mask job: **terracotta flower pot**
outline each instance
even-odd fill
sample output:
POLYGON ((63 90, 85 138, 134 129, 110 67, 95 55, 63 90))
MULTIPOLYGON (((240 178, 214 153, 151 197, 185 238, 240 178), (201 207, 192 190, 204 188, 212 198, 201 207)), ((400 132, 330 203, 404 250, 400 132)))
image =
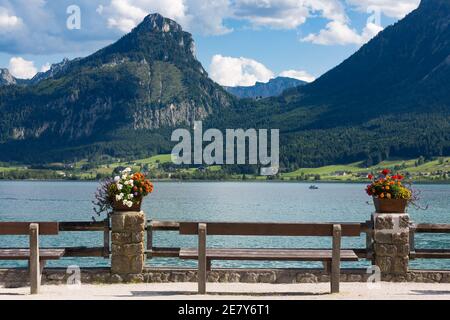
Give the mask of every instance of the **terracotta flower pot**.
POLYGON ((373 199, 375 207, 377 213, 404 213, 406 212, 407 202, 409 202, 405 199, 382 199, 374 197, 373 198, 373 199))
POLYGON ((124 205, 122 201, 114 201, 113 203, 113 207, 114 211, 134 211, 138 212, 141 211, 142 199, 140 199, 135 202, 132 203, 134 204, 130 207, 124 205))

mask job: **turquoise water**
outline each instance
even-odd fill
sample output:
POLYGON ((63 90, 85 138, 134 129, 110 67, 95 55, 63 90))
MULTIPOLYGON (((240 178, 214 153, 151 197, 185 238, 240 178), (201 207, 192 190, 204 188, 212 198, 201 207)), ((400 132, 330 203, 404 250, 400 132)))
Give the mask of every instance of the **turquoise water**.
MULTIPOLYGON (((364 184, 343 184, 321 183, 318 190, 308 190, 309 184, 300 183, 214 182, 156 182, 155 192, 145 200, 143 208, 149 219, 168 220, 243 221, 274 221, 327 222, 331 221, 354 222, 368 221, 374 205, 366 203, 370 199, 364 194, 364 184)), ((92 182, 0 181, 0 221, 91 221, 93 214, 91 202, 98 183, 92 182)), ((306 237, 224 237, 210 236, 207 245, 215 247, 271 247, 275 248, 316 247, 331 247, 331 240, 327 238, 306 237)), ((409 211, 414 222, 443 223, 450 223, 450 185, 415 185, 421 192, 422 203, 430 205, 427 211, 420 211, 412 208, 409 211)), ((57 236, 41 237, 41 246, 102 246, 102 232, 64 232, 57 236)), ((196 245, 196 238, 188 236, 180 236, 175 232, 159 232, 155 234, 154 246, 191 247, 196 245)), ((229 262, 215 262, 213 266, 240 267, 317 267, 317 263, 233 261, 229 262)), ((421 234, 416 237, 416 247, 421 248, 450 248, 450 235, 430 234, 421 234)), ((75 264, 82 266, 109 266, 109 260, 100 258, 65 258, 60 261, 50 263, 51 266, 66 266, 75 264)), ((434 269, 450 269, 450 260, 416 260, 411 262, 411 267, 434 269)), ((195 266, 195 262, 175 259, 155 259, 146 261, 149 266, 195 266)), ((10 247, 27 246, 28 237, 20 236, 8 237, 0 236, 0 247, 10 247)), ((365 238, 345 238, 342 246, 364 248, 365 238)), ((0 266, 23 266, 24 262, 0 261, 0 266)), ((355 263, 346 263, 345 267, 367 266, 366 261, 355 263)))

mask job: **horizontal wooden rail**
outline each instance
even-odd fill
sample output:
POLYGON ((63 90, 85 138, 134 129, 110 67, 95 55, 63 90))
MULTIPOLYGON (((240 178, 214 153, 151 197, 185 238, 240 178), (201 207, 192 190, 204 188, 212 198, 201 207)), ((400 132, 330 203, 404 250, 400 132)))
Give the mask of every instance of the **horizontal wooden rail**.
POLYGON ((148 228, 150 225, 152 229, 154 231, 179 231, 179 222, 171 221, 161 221, 149 220, 147 224, 148 228))
MULTIPOLYGON (((52 248, 44 247, 39 248, 44 251, 59 250, 65 251, 64 252, 63 257, 103 257, 104 252, 104 248, 102 247, 50 247, 52 248)), ((1 249, 22 250, 20 249, 27 250, 27 248, 26 248, 0 248, 1 249)))
POLYGON ((39 235, 57 235, 59 227, 58 226, 58 222, 4 222, 0 222, 0 235, 29 235, 30 231, 30 224, 39 224, 39 235))
POLYGON ((362 233, 371 233, 373 228, 373 224, 372 221, 369 220, 365 222, 360 224, 361 232, 362 233))
POLYGON ((60 249, 65 249, 65 252, 64 257, 104 257, 105 255, 105 251, 104 247, 70 247, 66 248, 62 248, 60 249))
MULTIPOLYGON (((153 247, 152 249, 145 252, 147 256, 147 258, 164 257, 165 258, 170 257, 174 257, 179 258, 180 248, 171 248, 157 247, 153 247)), ((352 249, 344 248, 341 250, 353 250, 357 256, 361 259, 365 259, 367 256, 367 250, 364 248, 360 248, 352 249)), ((303 248, 298 248, 301 249, 305 249, 303 248)), ((310 249, 313 250, 317 250, 315 249, 310 249)))
MULTIPOLYGON (((243 236, 326 236, 333 236, 333 224, 339 224, 342 230, 342 236, 360 236, 361 232, 361 227, 360 223, 286 223, 276 222, 272 223, 264 222, 204 222, 207 226, 207 235, 223 235, 230 236, 234 235, 243 236)), ((194 235, 198 234, 200 224, 197 222, 180 222, 180 234, 185 235, 194 235)))
POLYGON ((179 256, 180 248, 168 248, 158 247, 154 247, 150 250, 145 251, 147 258, 158 257, 166 257, 164 258, 170 257, 174 257, 178 258, 179 256))
POLYGON ((416 249, 415 252, 411 252, 410 257, 413 259, 450 259, 450 249, 416 249))
POLYGON ((105 227, 105 221, 91 222, 82 221, 82 222, 77 221, 75 222, 60 222, 59 225, 59 231, 65 232, 72 231, 104 231, 105 227))
MULTIPOLYGON (((147 224, 148 228, 150 225, 153 231, 179 231, 180 227, 180 222, 172 221, 167 221, 149 220, 147 224)), ((366 233, 371 231, 371 228, 372 224, 369 220, 365 222, 360 224, 360 229, 362 233, 366 233)))
POLYGON ((450 224, 431 224, 421 223, 419 224, 415 224, 413 227, 416 233, 450 233, 450 224))

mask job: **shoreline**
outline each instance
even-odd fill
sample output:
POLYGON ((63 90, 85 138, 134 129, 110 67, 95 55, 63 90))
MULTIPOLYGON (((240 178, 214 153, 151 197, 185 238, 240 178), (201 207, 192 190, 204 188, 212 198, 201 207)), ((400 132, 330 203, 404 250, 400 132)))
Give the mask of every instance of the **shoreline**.
MULTIPOLYGON (((169 179, 152 179, 153 182, 178 183, 217 183, 222 182, 227 183, 231 182, 242 183, 285 183, 314 185, 317 184, 367 184, 368 182, 364 180, 358 181, 344 181, 328 180, 308 181, 286 180, 266 180, 250 179, 246 180, 238 179, 217 180, 205 179, 185 179, 181 180, 169 179)), ((78 179, 79 180, 73 179, 0 179, 0 182, 70 182, 75 182, 73 183, 82 182, 98 183, 102 180, 78 179)), ((450 180, 430 181, 425 181, 417 180, 412 183, 414 185, 450 185, 450 180)))

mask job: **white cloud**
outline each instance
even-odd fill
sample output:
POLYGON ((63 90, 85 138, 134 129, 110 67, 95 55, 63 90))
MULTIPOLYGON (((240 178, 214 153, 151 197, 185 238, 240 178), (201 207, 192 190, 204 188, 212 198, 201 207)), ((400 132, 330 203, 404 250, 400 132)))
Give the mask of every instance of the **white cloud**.
POLYGON ((346 0, 347 4, 359 11, 367 13, 368 17, 366 25, 360 33, 349 26, 349 21, 339 17, 330 19, 325 28, 316 33, 309 34, 300 41, 324 45, 346 45, 350 44, 361 45, 367 42, 375 36, 382 30, 381 22, 383 14, 389 17, 400 19, 410 12, 417 8, 421 0, 399 0, 395 1, 389 0, 346 0))
POLYGON ((0 33, 12 30, 22 26, 22 19, 14 15, 11 15, 6 8, 2 7, 0 7, 0 33))
POLYGON ((178 21, 182 21, 186 19, 186 8, 183 0, 169 0, 171 1, 163 0, 111 0, 110 4, 102 9, 102 13, 109 17, 107 21, 109 27, 116 28, 124 32, 128 32, 144 19, 148 14, 157 12, 164 16, 178 21))
POLYGON ((348 20, 343 3, 337 0, 305 0, 306 5, 314 12, 318 11, 321 12, 322 17, 327 18, 325 19, 344 22, 348 20))
MULTIPOLYGON (((73 0, 60 0, 56 1, 40 0, 0 0, 0 51, 14 55, 33 54, 81 53, 92 52, 112 42, 137 25, 148 14, 157 12, 180 23, 186 31, 209 35, 220 35, 234 31, 227 24, 228 20, 239 21, 246 26, 257 28, 297 29, 309 19, 323 18, 330 22, 339 23, 342 32, 353 31, 346 10, 356 10, 366 14, 368 9, 378 8, 386 16, 399 18, 417 7, 420 0, 251 0, 77 0, 77 4, 82 8, 82 22, 81 29, 74 32, 67 30, 65 22, 66 17, 64 8, 73 4, 73 0)), ((334 31, 325 29, 324 34, 319 38, 327 37, 328 42, 333 42, 329 33, 334 31)), ((366 32, 358 30, 362 38, 372 30, 368 24, 366 32)), ((360 42, 352 39, 351 43, 360 42)))
POLYGON ((182 24, 188 31, 201 33, 207 35, 222 35, 233 31, 233 29, 229 28, 224 25, 224 18, 232 16, 232 8, 229 0, 216 0, 212 1, 198 0, 185 0, 186 16, 182 24))
POLYGON ((128 32, 143 20, 145 16, 151 13, 158 13, 179 23, 185 29, 191 31, 197 31, 204 34, 224 34, 233 31, 223 25, 224 18, 230 16, 231 12, 229 0, 217 0, 213 1, 193 0, 111 0, 109 4, 101 7, 100 14, 107 17, 107 23, 110 28, 116 28, 124 32, 128 32))
POLYGON ((301 80, 307 82, 313 82, 315 79, 316 78, 308 73, 308 72, 300 70, 287 70, 280 73, 281 78, 282 77, 287 77, 296 79, 301 80))
POLYGON ((211 62, 210 69, 210 77, 219 84, 225 86, 253 86, 257 81, 266 82, 274 77, 274 73, 262 64, 254 60, 242 57, 238 58, 230 57, 225 57, 221 55, 214 55, 211 62))
POLYGON ((40 72, 46 72, 50 70, 51 66, 51 64, 47 62, 47 63, 42 66, 40 70, 40 72))
POLYGON ((9 66, 9 70, 12 75, 17 78, 22 79, 29 79, 33 77, 37 72, 37 68, 34 66, 34 62, 32 61, 28 61, 24 59, 21 57, 14 57, 10 59, 9 66))
POLYGON ((185 30, 199 32, 205 34, 223 34, 233 31, 224 25, 224 19, 234 19, 246 21, 253 27, 266 27, 278 29, 294 29, 303 24, 311 15, 318 13, 322 16, 331 20, 346 21, 345 8, 339 0, 217 0, 211 1, 195 0, 110 0, 109 5, 101 7, 101 14, 107 18, 109 27, 118 29, 124 32, 128 32, 140 22, 147 14, 157 12, 180 23, 185 30))
POLYGON ((388 0, 346 0, 347 3, 353 6, 359 10, 363 12, 373 12, 378 10, 385 15, 392 18, 400 19, 418 7, 420 3, 420 0, 394 0, 396 1, 388 0))
MULTIPOLYGON (((256 82, 261 82, 265 83, 275 77, 275 73, 268 68, 263 64, 255 60, 242 57, 238 58, 232 57, 227 57, 220 55, 215 55, 212 59, 210 67, 210 77, 219 84, 225 86, 250 86, 255 85, 256 82)), ((282 72, 281 72, 279 76, 288 77, 301 80, 308 82, 313 82, 316 78, 308 73, 308 72, 300 70, 287 70, 282 72)))
POLYGON ((318 13, 324 18, 332 20, 346 21, 347 17, 345 12, 345 8, 339 0, 235 0, 232 5, 233 16, 231 17, 248 21, 253 27, 266 27, 278 29, 294 29, 300 26, 310 17, 318 13))
POLYGON ((315 44, 326 45, 346 45, 351 44, 362 45, 368 41, 380 32, 383 28, 373 23, 368 23, 360 35, 356 30, 351 28, 345 23, 337 21, 331 21, 326 25, 325 29, 322 29, 319 33, 315 34, 310 34, 300 40, 303 42, 311 42, 315 44))
POLYGON ((281 29, 293 29, 304 23, 309 14, 308 8, 304 5, 303 1, 291 0, 235 0, 233 7, 233 14, 236 18, 249 21, 254 26, 266 26, 281 29))

